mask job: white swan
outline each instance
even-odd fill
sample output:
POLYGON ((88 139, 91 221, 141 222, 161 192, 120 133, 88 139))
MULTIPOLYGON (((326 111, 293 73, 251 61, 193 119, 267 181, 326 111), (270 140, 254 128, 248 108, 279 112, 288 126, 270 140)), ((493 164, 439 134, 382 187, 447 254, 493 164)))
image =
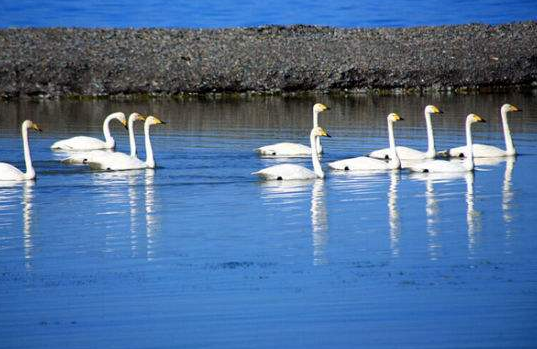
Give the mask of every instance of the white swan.
POLYGON ((331 137, 322 127, 314 127, 310 133, 311 155, 314 171, 312 171, 302 166, 291 164, 284 164, 272 166, 251 174, 256 175, 265 180, 299 180, 320 178, 324 178, 324 173, 321 166, 317 150, 317 138, 322 136, 327 137, 331 137))
POLYGON ((105 141, 92 137, 82 136, 78 136, 63 140, 58 141, 52 144, 51 149, 68 150, 86 150, 109 149, 114 149, 115 145, 115 141, 110 133, 109 124, 111 120, 116 119, 120 121, 126 128, 127 126, 126 118, 123 112, 117 112, 107 116, 103 123, 103 130, 105 141))
MULTIPOLYGON (((426 124, 428 144, 427 152, 423 152, 412 148, 401 146, 397 146, 397 154, 401 160, 416 160, 431 159, 435 157, 436 153, 434 137, 431 119, 431 114, 439 114, 444 113, 434 105, 429 105, 425 107, 424 112, 426 124)), ((386 160, 390 158, 390 152, 391 152, 389 148, 382 149, 370 152, 369 157, 381 159, 386 159, 386 160)))
POLYGON ((364 156, 336 161, 328 164, 330 168, 335 170, 356 171, 371 171, 399 169, 401 168, 401 164, 395 144, 393 129, 393 123, 404 119, 395 113, 391 113, 387 116, 390 151, 390 161, 388 162, 381 160, 364 156))
MULTIPOLYGON (((420 172, 428 172, 432 173, 441 172, 463 172, 472 171, 474 168, 473 152, 471 150, 468 157, 462 162, 456 162, 441 160, 430 160, 409 167, 411 171, 420 172)), ((471 124, 477 122, 487 122, 482 118, 475 114, 469 114, 466 119, 465 125, 467 146, 471 149, 472 147, 472 143, 471 124)))
POLYGON ((118 152, 111 153, 104 157, 96 159, 92 159, 92 161, 88 161, 88 164, 92 169, 113 171, 138 169, 153 168, 156 166, 153 155, 153 151, 150 139, 149 131, 150 125, 162 124, 166 123, 154 116, 149 116, 145 119, 144 128, 146 156, 146 161, 143 161, 136 157, 124 153, 118 152))
MULTIPOLYGON (((65 159, 61 161, 66 164, 85 164, 89 162, 93 162, 103 158, 115 153, 109 150, 94 150, 89 152, 82 152, 76 153, 65 159)), ((134 112, 129 115, 128 122, 129 143, 130 149, 130 156, 136 157, 137 153, 134 134, 134 121, 144 121, 145 117, 138 113, 134 112)))
MULTIPOLYGON (((255 151, 261 155, 270 156, 282 156, 286 157, 299 156, 304 156, 311 155, 311 147, 296 143, 283 142, 265 146, 255 149, 255 151)), ((318 127, 318 117, 320 113, 331 108, 319 103, 318 103, 313 106, 313 128, 318 127)), ((316 142, 318 155, 323 153, 323 152, 320 140, 318 137, 316 142)))
MULTIPOLYGON (((504 104, 501 108, 501 116, 503 128, 506 150, 504 150, 494 146, 479 144, 473 144, 473 157, 481 158, 484 157, 499 157, 512 156, 516 155, 516 150, 514 146, 512 138, 507 119, 507 112, 517 112, 522 110, 515 106, 508 104, 504 104)), ((453 148, 439 155, 447 155, 450 157, 465 157, 467 146, 460 146, 462 147, 453 148)))
POLYGON ((28 139, 28 129, 32 129, 36 130, 40 132, 42 131, 37 124, 30 120, 25 120, 22 124, 21 129, 23 144, 25 163, 26 169, 26 173, 24 173, 15 167, 7 163, 0 163, 0 181, 18 181, 31 180, 35 178, 36 174, 32 164, 28 139))

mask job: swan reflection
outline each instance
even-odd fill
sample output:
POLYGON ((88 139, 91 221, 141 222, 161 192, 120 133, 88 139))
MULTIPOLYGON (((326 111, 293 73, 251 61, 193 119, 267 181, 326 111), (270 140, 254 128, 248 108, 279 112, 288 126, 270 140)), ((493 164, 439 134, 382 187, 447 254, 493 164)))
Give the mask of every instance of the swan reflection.
POLYGON ((325 253, 327 244, 329 239, 328 232, 328 217, 327 217, 325 184, 323 180, 318 179, 311 181, 298 180, 294 181, 269 181, 261 183, 262 193, 262 197, 267 205, 277 205, 279 211, 296 211, 302 213, 304 208, 304 204, 310 194, 310 213, 313 256, 313 265, 320 265, 329 263, 325 253), (308 193, 311 186, 311 194, 308 193))
POLYGON ((512 177, 514 166, 516 159, 513 157, 509 157, 505 159, 506 162, 505 167, 503 184, 502 189, 502 202, 503 218, 505 223, 511 223, 513 219, 512 211, 513 203, 514 196, 512 188, 512 177))
POLYGON ((439 222, 439 207, 434 188, 434 183, 447 183, 465 178, 466 173, 412 173, 409 178, 424 181, 426 186, 425 195, 426 203, 425 207, 426 215, 426 229, 428 237, 427 247, 430 260, 437 260, 441 253, 442 245, 439 241, 439 231, 437 226, 439 222))
POLYGON ((157 237, 158 223, 157 215, 155 213, 155 198, 154 179, 155 171, 152 169, 146 169, 145 172, 145 205, 146 231, 147 247, 146 258, 149 262, 155 258, 155 242, 157 237))
POLYGON ((390 178, 390 185, 388 193, 388 209, 389 215, 390 237, 390 247, 392 252, 392 256, 396 257, 399 256, 400 223, 400 219, 397 204, 397 189, 400 178, 399 171, 391 171, 390 178))
POLYGON ((467 188, 466 193, 467 215, 466 214, 467 222, 468 246, 469 254, 473 255, 475 249, 476 241, 476 234, 481 231, 481 217, 479 211, 475 210, 474 205, 474 172, 469 172, 465 174, 465 180, 467 188))
POLYGON ((138 255, 138 238, 137 234, 138 230, 138 200, 139 201, 137 184, 140 176, 130 175, 128 177, 128 189, 130 221, 130 238, 131 254, 133 257, 138 255))
POLYGON ((317 179, 313 184, 311 196, 311 220, 312 230, 313 252, 313 265, 329 264, 325 253, 325 249, 328 242, 328 236, 327 232, 328 228, 328 222, 326 206, 324 182, 323 180, 317 179))
POLYGON ((32 252, 33 248, 32 237, 32 223, 33 203, 32 203, 34 195, 33 191, 35 183, 34 181, 25 181, 23 189, 23 234, 24 254, 25 266, 27 270, 31 270, 32 252))

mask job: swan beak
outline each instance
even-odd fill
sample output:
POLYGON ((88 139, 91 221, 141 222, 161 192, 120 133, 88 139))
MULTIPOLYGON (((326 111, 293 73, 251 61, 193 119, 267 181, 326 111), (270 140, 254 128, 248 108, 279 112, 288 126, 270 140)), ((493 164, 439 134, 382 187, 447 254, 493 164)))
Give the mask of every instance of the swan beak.
POLYGON ((325 110, 330 110, 331 108, 332 107, 326 106, 325 105, 325 110))
POLYGON ((474 114, 473 118, 475 122, 479 122, 486 123, 486 120, 478 115, 474 114))
POLYGON ((32 126, 33 129, 39 132, 42 132, 42 130, 37 124, 33 123, 32 126))
POLYGON ((400 117, 399 116, 398 121, 404 121, 404 118, 400 117))
POLYGON ((438 109, 437 113, 440 114, 444 114, 444 111, 440 109, 438 109))
POLYGON ((522 110, 515 106, 511 106, 511 107, 510 111, 513 112, 521 112, 522 110))

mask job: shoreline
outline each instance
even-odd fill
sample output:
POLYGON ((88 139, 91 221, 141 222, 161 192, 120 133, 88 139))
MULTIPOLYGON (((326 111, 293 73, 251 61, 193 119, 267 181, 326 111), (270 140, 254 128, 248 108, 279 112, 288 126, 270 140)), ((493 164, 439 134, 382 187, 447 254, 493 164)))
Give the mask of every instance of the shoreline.
POLYGON ((0 99, 37 98, 129 98, 177 97, 204 95, 286 95, 319 93, 352 94, 423 94, 446 93, 482 93, 537 89, 537 21, 496 25, 474 24, 431 27, 352 29, 298 25, 226 29, 86 29, 60 28, 0 29, 0 99))

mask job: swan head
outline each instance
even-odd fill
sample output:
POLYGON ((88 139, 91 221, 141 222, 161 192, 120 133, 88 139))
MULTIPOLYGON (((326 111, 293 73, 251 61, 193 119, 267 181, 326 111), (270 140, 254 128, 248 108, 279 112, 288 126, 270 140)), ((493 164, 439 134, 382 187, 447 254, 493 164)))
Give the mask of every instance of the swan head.
POLYGON ((319 137, 331 137, 327 132, 326 130, 321 127, 314 127, 312 130, 311 134, 314 136, 319 137))
POLYGON ((485 119, 480 116, 476 114, 469 114, 467 117, 467 121, 471 122, 469 123, 474 123, 478 122, 485 123, 486 121, 485 119))
POLYGON ((149 125, 165 124, 167 123, 163 121, 158 118, 159 117, 153 116, 147 116, 149 117, 145 118, 145 123, 149 125))
POLYGON ((30 120, 25 120, 22 125, 23 128, 29 129, 33 129, 39 132, 42 132, 42 130, 37 124, 30 120))
POLYGON ((145 121, 146 117, 136 112, 134 112, 129 115, 129 122, 132 118, 133 121, 145 121))
POLYGON ((397 114, 395 113, 390 113, 387 118, 389 122, 395 122, 405 120, 397 114))
POLYGON ((425 108, 425 113, 430 114, 443 114, 443 111, 436 107, 437 106, 431 105, 427 105, 425 108))
POLYGON ((505 112, 518 112, 523 110, 513 105, 509 104, 505 104, 500 108, 505 112))
POLYGON ((313 107, 313 111, 317 113, 319 113, 329 109, 331 109, 325 105, 321 103, 316 103, 313 107))

